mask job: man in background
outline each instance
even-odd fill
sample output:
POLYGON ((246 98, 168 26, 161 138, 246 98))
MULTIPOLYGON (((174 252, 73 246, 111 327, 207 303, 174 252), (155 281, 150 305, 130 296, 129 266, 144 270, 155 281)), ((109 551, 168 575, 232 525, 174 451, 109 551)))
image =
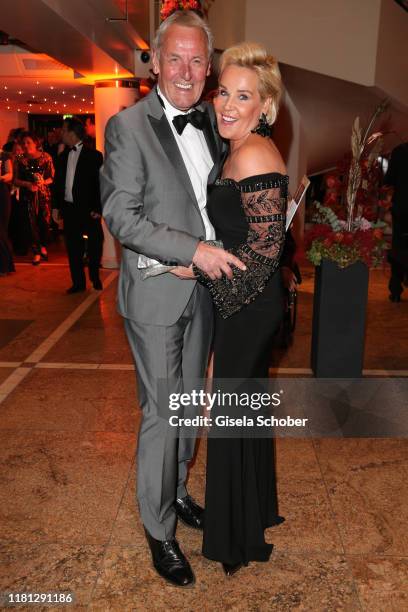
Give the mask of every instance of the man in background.
POLYGON ((58 158, 56 169, 55 184, 55 203, 62 216, 64 224, 64 233, 72 281, 72 285, 67 291, 68 295, 86 290, 86 281, 84 269, 84 254, 87 246, 89 277, 94 289, 101 290, 102 284, 99 275, 99 271, 103 245, 103 232, 101 222, 101 208, 99 178, 99 170, 103 162, 102 152, 84 147, 85 129, 84 124, 77 118, 69 118, 64 121, 62 129, 62 138, 65 148, 58 158))
POLYGON ((392 218, 392 248, 389 256, 389 260, 391 267, 391 277, 389 283, 390 296, 389 297, 392 302, 400 302, 403 289, 403 282, 408 270, 408 142, 399 145, 393 149, 385 178, 384 183, 393 187, 392 206, 391 210, 392 218))

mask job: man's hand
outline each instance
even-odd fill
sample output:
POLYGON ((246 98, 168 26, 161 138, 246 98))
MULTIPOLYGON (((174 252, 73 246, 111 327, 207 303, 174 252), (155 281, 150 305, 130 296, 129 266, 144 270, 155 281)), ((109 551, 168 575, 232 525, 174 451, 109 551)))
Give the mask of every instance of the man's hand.
POLYGON ((285 266, 281 268, 281 271, 283 284, 286 289, 290 291, 295 291, 296 289, 297 284, 296 277, 294 273, 291 269, 291 268, 285 266))
POLYGON ((52 218, 56 224, 58 224, 61 218, 61 214, 59 209, 52 208, 52 218))
POLYGON ((193 257, 193 263, 204 272, 213 280, 221 278, 224 273, 230 280, 233 276, 233 275, 230 265, 234 265, 242 270, 246 270, 246 267, 242 261, 230 253, 221 248, 212 246, 200 241, 193 257))
POLYGON ((171 273, 178 277, 178 278, 186 280, 194 280, 195 276, 192 269, 192 265, 189 267, 179 266, 170 271, 172 272, 171 273))

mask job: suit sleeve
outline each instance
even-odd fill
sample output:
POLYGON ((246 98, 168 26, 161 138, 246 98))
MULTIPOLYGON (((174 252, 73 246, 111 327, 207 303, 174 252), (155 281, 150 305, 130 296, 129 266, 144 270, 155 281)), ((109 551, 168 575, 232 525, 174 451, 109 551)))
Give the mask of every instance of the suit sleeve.
POLYGON ((384 178, 384 184, 390 186, 395 187, 397 175, 398 160, 399 156, 399 151, 398 147, 392 151, 388 167, 386 174, 384 178))
POLYGON ((103 216, 109 229, 122 245, 146 256, 163 262, 170 261, 183 266, 189 266, 196 250, 199 240, 186 232, 172 228, 166 224, 154 222, 149 218, 144 209, 144 199, 147 174, 149 170, 144 164, 139 143, 134 133, 124 124, 120 114, 109 119, 105 134, 105 161, 100 173, 100 179, 103 216))
POLYGON ((99 214, 102 214, 99 174, 100 169, 103 163, 103 156, 101 152, 96 150, 89 150, 92 154, 92 162, 91 171, 93 174, 92 179, 92 183, 95 187, 93 191, 93 203, 92 207, 91 212, 95 212, 99 214))

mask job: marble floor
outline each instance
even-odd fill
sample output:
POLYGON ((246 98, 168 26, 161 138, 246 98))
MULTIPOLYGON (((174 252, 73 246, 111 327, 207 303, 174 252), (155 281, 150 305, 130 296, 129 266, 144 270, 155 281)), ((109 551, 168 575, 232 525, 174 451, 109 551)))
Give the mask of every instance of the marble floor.
MULTIPOLYGON (((275 547, 269 564, 252 563, 233 578, 225 578, 219 565, 202 558, 200 534, 179 525, 178 538, 196 573, 196 586, 182 591, 163 583, 152 569, 135 503, 135 453, 139 422, 132 359, 115 305, 117 271, 103 270, 104 290, 68 296, 63 292, 70 284, 65 258, 59 254, 37 269, 21 260, 16 274, 0 279, 0 591, 25 592, 73 591, 76 603, 66 609, 112 611, 178 610, 313 611, 408 611, 408 440, 398 439, 277 439, 277 462, 280 509, 287 522, 267 531, 267 538, 275 547)), ((371 376, 408 376, 408 296, 398 305, 387 301, 387 270, 370 274, 365 374, 371 376)), ((313 293, 313 270, 305 267, 299 295, 299 318, 294 344, 288 351, 275 352, 271 364, 271 374, 309 375, 310 333, 313 293)), ((189 491, 202 503, 205 469, 205 440, 201 441, 190 478, 189 491)))

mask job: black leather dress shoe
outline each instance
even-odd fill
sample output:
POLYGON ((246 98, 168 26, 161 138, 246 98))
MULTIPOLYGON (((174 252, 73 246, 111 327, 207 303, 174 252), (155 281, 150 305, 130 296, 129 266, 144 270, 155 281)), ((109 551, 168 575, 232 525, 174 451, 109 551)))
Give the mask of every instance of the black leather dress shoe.
POLYGON ((203 529, 204 523, 204 509, 199 506, 189 495, 188 495, 183 498, 177 498, 174 504, 175 511, 179 519, 188 526, 197 529, 203 529))
POLYGON ((192 585, 195 581, 194 574, 188 561, 180 549, 177 540, 174 538, 170 540, 163 541, 157 540, 150 535, 145 528, 146 537, 152 554, 153 565, 159 575, 172 584, 181 587, 186 587, 192 585))
POLYGON ((102 290, 103 288, 102 281, 101 283, 100 279, 96 279, 98 280, 93 281, 93 288, 96 290, 102 290))
POLYGON ((398 303, 401 302, 401 298, 400 294, 390 294, 389 296, 389 300, 394 303, 398 303))
POLYGON ((66 290, 66 294, 73 294, 81 292, 83 292, 87 289, 85 287, 81 287, 73 286, 66 290))

